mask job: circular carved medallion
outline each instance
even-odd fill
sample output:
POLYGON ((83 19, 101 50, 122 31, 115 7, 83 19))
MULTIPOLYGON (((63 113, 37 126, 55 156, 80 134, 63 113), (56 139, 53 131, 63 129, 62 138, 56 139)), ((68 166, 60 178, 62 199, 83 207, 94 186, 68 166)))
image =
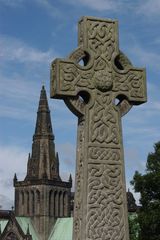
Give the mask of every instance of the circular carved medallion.
POLYGON ((97 89, 103 92, 107 91, 112 89, 113 83, 111 76, 111 73, 108 72, 106 75, 104 72, 105 71, 97 71, 99 72, 95 72, 94 78, 93 78, 95 86, 97 89))

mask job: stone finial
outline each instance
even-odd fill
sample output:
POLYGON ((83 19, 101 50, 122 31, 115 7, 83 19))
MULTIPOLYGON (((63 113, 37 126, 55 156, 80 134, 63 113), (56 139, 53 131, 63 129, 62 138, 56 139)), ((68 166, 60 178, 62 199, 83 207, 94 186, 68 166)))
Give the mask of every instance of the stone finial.
POLYGON ((25 234, 30 235, 30 232, 29 225, 28 223, 27 232, 27 233, 25 234))
POLYGON ((14 180, 13 178, 14 183, 17 182, 17 176, 15 172, 14 176, 14 180))
POLYGON ((72 175, 70 174, 69 178, 69 182, 72 183, 72 175))

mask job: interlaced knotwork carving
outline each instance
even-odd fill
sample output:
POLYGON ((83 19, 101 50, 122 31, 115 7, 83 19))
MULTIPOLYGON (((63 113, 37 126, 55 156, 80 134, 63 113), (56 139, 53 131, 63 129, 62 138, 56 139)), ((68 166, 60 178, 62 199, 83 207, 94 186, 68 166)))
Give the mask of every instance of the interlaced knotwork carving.
POLYGON ((121 117, 129 111, 134 103, 137 105, 146 101, 145 73, 144 69, 135 69, 127 58, 118 48, 117 22, 109 20, 90 18, 92 17, 84 17, 79 23, 79 47, 66 59, 57 59, 52 63, 51 82, 51 96, 55 98, 62 98, 73 113, 78 116, 79 121, 78 128, 77 154, 76 171, 76 186, 74 215, 73 238, 75 240, 129 240, 127 211, 125 182, 124 175, 123 149, 121 132, 121 117), (84 60, 84 67, 79 64, 79 60, 84 60), (115 99, 119 100, 118 104, 115 103, 115 99))
POLYGON ((121 239, 121 235, 117 236, 116 235, 116 231, 124 235, 124 224, 122 216, 123 210, 123 201, 122 197, 123 189, 123 185, 121 177, 123 169, 121 158, 121 153, 120 148, 114 149, 98 147, 97 148, 91 147, 89 149, 89 161, 88 170, 89 174, 88 179, 88 204, 87 227, 89 235, 93 229, 95 238, 92 236, 88 239, 101 239, 101 232, 107 236, 107 237, 103 239, 114 239, 115 235, 117 239, 121 239), (106 231, 106 225, 107 221, 111 223, 110 227, 110 231, 106 231))
POLYGON ((91 129, 90 133, 89 142, 95 143, 98 144, 103 144, 105 143, 115 145, 119 144, 119 136, 118 138, 119 127, 117 121, 117 115, 118 113, 116 108, 114 108, 113 103, 111 98, 111 94, 107 93, 102 94, 98 92, 94 106, 92 106, 91 121, 91 129))
POLYGON ((106 60, 104 61, 108 60, 109 63, 111 61, 112 55, 115 51, 117 47, 116 45, 115 32, 114 34, 115 25, 114 27, 115 23, 113 21, 112 23, 106 22, 92 21, 88 21, 87 25, 88 31, 88 48, 96 54, 102 58, 106 60))
MULTIPOLYGON (((88 179, 88 202, 87 204, 88 208, 87 221, 88 239, 121 239, 121 236, 116 235, 118 232, 124 235, 125 228, 124 227, 124 219, 122 218, 123 208, 123 198, 122 200, 123 188, 121 178, 121 165, 104 163, 102 164, 89 164, 88 169, 89 174, 88 179), (110 223, 109 230, 111 231, 106 231, 106 224, 110 223)), ((109 159, 105 158, 106 162, 109 159)), ((102 148, 101 152, 102 154, 103 150, 102 148)))
POLYGON ((116 151, 120 149, 118 148, 116 148, 111 150, 110 148, 105 148, 93 147, 89 147, 89 163, 101 163, 113 165, 111 164, 117 164, 117 165, 121 164, 120 157, 120 151, 116 151))
POLYGON ((142 72, 135 71, 133 71, 128 75, 121 76, 121 74, 115 73, 114 77, 115 81, 115 84, 113 90, 115 92, 119 92, 120 90, 123 94, 123 92, 127 94, 127 93, 130 94, 130 98, 136 98, 143 99, 143 77, 141 73, 142 72), (130 90, 131 88, 131 92, 130 90))

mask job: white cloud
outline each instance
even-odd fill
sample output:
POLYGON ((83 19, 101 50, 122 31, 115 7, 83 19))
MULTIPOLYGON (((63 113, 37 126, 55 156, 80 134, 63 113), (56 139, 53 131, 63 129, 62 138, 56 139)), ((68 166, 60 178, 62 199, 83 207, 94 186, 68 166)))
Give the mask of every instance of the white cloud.
POLYGON ((10 202, 13 201, 14 195, 14 190, 12 185, 12 181, 15 173, 17 173, 19 180, 23 180, 25 176, 27 164, 27 157, 28 155, 27 150, 17 146, 11 145, 13 146, 1 145, 0 146, 0 164, 1 168, 0 181, 0 205, 2 205, 4 209, 5 208, 9 208, 14 204, 10 202))
POLYGON ((140 156, 140 153, 136 150, 138 149, 130 148, 126 148, 125 151, 125 156, 126 162, 125 160, 126 171, 128 171, 128 170, 134 173, 137 170, 141 172, 143 172, 145 168, 145 163, 146 165, 145 161, 142 160, 140 156))
POLYGON ((130 9, 134 9, 134 2, 132 3, 131 1, 113 0, 98 0, 100 1, 94 0, 79 0, 75 1, 73 0, 69 0, 68 3, 73 4, 77 6, 77 4, 81 6, 87 7, 88 8, 92 10, 95 10, 100 12, 105 11, 121 11, 130 9))
POLYGON ((12 176, 10 177, 13 178, 15 172, 20 172, 21 174, 24 172, 26 172, 27 157, 28 155, 27 150, 17 146, 11 145, 13 146, 9 146, 5 145, 5 146, 0 145, 0 164, 2 172, 3 172, 0 177, 2 181, 3 176, 8 180, 8 177, 6 178, 6 176, 12 176))
MULTIPOLYGON (((0 90, 1 110, 0 115, 16 119, 24 119, 28 120, 36 116, 36 111, 32 111, 37 108, 42 81, 49 79, 49 68, 51 60, 55 57, 53 50, 43 51, 34 48, 30 46, 18 39, 5 35, 0 35, 0 80, 0 90), (17 64, 15 68, 11 67, 16 64, 17 64)), ((49 83, 47 80, 46 89, 47 90, 49 83)))
POLYGON ((27 110, 29 109, 23 109, 18 107, 17 105, 17 107, 9 106, 11 107, 7 106, 1 106, 0 117, 6 117, 11 119, 28 120, 33 120, 34 116, 32 112, 30 111, 27 110))
POLYGON ((11 210, 11 208, 14 204, 13 205, 13 200, 12 200, 8 197, 6 195, 0 194, 0 207, 1 205, 2 209, 7 210, 11 210))
POLYGON ((56 148, 59 154, 60 160, 60 166, 62 166, 62 171, 66 171, 66 167, 68 172, 72 172, 75 171, 76 154, 76 145, 74 145, 68 142, 67 142, 63 144, 56 144, 56 148))
MULTIPOLYGON (((9 77, 4 75, 0 70, 0 99, 1 103, 0 106, 1 110, 0 113, 0 117, 7 117, 13 119, 21 119, 29 121, 32 121, 36 119, 36 115, 42 82, 37 80, 38 81, 32 81, 32 75, 27 78, 23 76, 17 74, 9 77)), ((46 90, 48 98, 49 105, 51 112, 51 117, 53 114, 53 121, 57 128, 67 128, 70 126, 77 126, 77 118, 73 116, 67 108, 63 101, 57 100, 52 100, 49 98, 48 87, 46 85, 46 90), (64 113, 66 117, 61 117, 64 113), (61 119, 61 121, 58 120, 61 119)))
POLYGON ((65 144, 60 144, 57 146, 60 150, 61 148, 61 150, 65 156, 69 156, 73 157, 75 154, 75 146, 73 144, 69 143, 63 143, 65 144))
POLYGON ((53 1, 45 0, 34 0, 37 4, 43 8, 43 10, 45 9, 51 17, 61 17, 63 16, 59 10, 55 5, 53 1))
POLYGON ((27 101, 32 102, 36 100, 38 101, 38 98, 39 94, 38 90, 40 90, 37 83, 35 81, 31 81, 31 79, 25 79, 25 77, 22 78, 22 76, 17 74, 16 76, 12 75, 14 76, 7 77, 0 73, 0 80, 1 78, 0 85, 0 96, 3 97, 14 100, 13 99, 13 98, 18 100, 19 104, 22 100, 24 104, 27 101))
POLYGON ((69 3, 76 5, 78 4, 82 6, 84 6, 97 11, 115 10, 118 10, 122 5, 121 1, 119 0, 118 1, 112 0, 98 0, 100 1, 94 0, 79 0, 75 1, 73 0, 69 0, 69 3))
POLYGON ((23 0, 0 0, 0 4, 2 4, 8 7, 19 7, 23 5, 21 4, 25 1, 23 0))
POLYGON ((159 17, 160 7, 160 1, 158 0, 145 0, 147 1, 142 1, 142 4, 141 2, 139 6, 138 4, 137 12, 144 15, 155 17, 157 14, 159 17))
POLYGON ((1 104, 0 109, 1 107, 0 116, 2 117, 6 117, 10 118, 15 119, 34 120, 33 119, 35 116, 35 110, 37 106, 35 103, 37 102, 38 104, 40 86, 38 86, 38 83, 34 81, 34 82, 28 80, 19 75, 13 76, 15 75, 8 77, 4 76, 4 74, 0 73, 0 96, 1 104))
POLYGON ((49 50, 45 52, 39 50, 29 46, 20 40, 9 36, 4 35, 0 35, 0 49, 1 49, 0 53, 0 57, 1 61, 16 61, 22 63, 50 63, 50 62, 54 57, 55 54, 54 54, 52 50, 49 50))
MULTIPOLYGON (((62 17, 62 15, 58 8, 54 5, 52 1, 46 0, 33 0, 30 2, 34 2, 39 6, 43 8, 43 10, 44 10, 52 17, 62 17)), ((0 0, 0 4, 3 6, 12 8, 25 7, 25 4, 30 1, 20 0, 0 0)))
POLYGON ((63 180, 68 181, 70 173, 72 174, 73 185, 72 189, 74 189, 75 181, 75 174, 76 156, 76 145, 74 145, 68 142, 67 142, 63 144, 56 144, 56 152, 57 150, 59 154, 60 168, 60 175, 63 180))
POLYGON ((62 130, 71 128, 75 130, 76 133, 77 122, 75 118, 73 120, 72 116, 71 118, 68 116, 64 117, 66 118, 56 117, 53 119, 54 125, 56 125, 57 128, 62 130))
POLYGON ((135 45, 131 47, 129 51, 140 63, 153 69, 158 69, 156 70, 160 69, 160 54, 159 56, 158 52, 154 52, 152 48, 152 51, 146 48, 147 49, 142 48, 141 46, 135 45))
POLYGON ((100 1, 94 0, 80 0, 79 3, 83 5, 98 11, 113 10, 117 10, 121 5, 120 1, 108 0, 98 0, 100 1))
POLYGON ((154 45, 156 45, 156 47, 160 45, 160 37, 158 37, 154 39, 152 43, 154 45))
POLYGON ((94 0, 81 0, 73 1, 75 0, 70 0, 70 3, 75 4, 79 3, 78 4, 89 8, 98 11, 105 11, 109 10, 114 11, 126 11, 131 10, 136 13, 141 14, 148 16, 159 16, 160 8, 160 1, 158 0, 148 0, 139 2, 137 1, 133 2, 129 1, 115 0, 98 0, 100 1, 94 0))

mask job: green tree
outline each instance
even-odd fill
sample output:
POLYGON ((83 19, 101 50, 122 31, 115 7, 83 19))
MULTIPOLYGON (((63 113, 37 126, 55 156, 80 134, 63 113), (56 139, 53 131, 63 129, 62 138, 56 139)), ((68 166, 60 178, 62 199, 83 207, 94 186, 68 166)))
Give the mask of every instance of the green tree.
POLYGON ((140 226, 140 240, 160 240, 160 142, 157 142, 154 146, 154 151, 153 153, 149 153, 148 155, 145 174, 142 174, 137 171, 135 173, 133 179, 131 183, 134 187, 135 191, 140 193, 141 197, 140 198, 141 207, 138 215, 138 219, 140 226))
POLYGON ((138 216, 137 213, 129 213, 128 217, 129 225, 129 230, 130 240, 139 240, 139 236, 140 228, 138 220, 138 216))

